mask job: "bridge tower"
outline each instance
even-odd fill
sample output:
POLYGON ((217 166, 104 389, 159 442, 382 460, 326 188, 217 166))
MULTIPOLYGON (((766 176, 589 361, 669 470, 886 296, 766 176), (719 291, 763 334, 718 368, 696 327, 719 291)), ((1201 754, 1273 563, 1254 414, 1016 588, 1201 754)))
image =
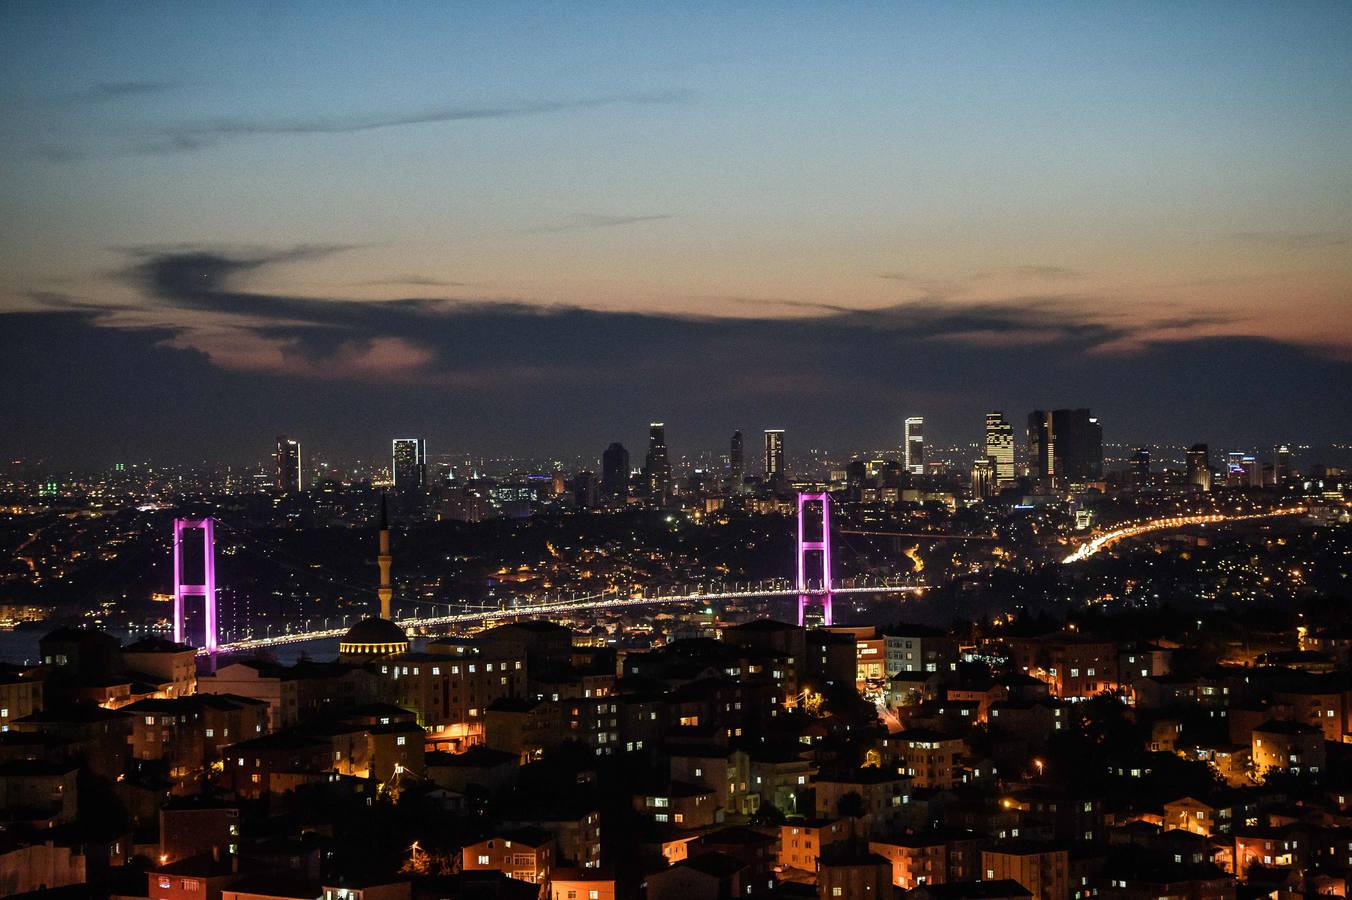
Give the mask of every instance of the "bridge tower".
POLYGON ((189 597, 203 597, 205 625, 205 650, 214 653, 217 648, 217 623, 216 590, 214 562, 214 520, 210 517, 200 518, 176 518, 174 522, 173 549, 174 598, 173 605, 173 641, 180 643, 184 642, 185 599, 189 597), (203 532, 204 560, 204 584, 187 584, 183 583, 184 555, 183 539, 185 531, 199 529, 203 532))
POLYGON ((798 625, 804 626, 806 610, 810 603, 817 602, 821 604, 824 624, 830 626, 833 622, 831 582, 830 519, 830 497, 828 491, 814 493, 800 492, 798 496, 797 557, 798 625), (805 527, 808 503, 819 502, 821 506, 821 539, 814 541, 805 541, 805 527), (821 581, 819 588, 814 590, 810 586, 807 573, 808 553, 820 552, 821 581))

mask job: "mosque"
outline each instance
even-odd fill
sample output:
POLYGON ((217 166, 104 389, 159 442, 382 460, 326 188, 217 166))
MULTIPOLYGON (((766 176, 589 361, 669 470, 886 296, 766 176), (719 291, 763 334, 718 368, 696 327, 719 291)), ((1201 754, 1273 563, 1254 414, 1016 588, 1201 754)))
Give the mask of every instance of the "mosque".
POLYGON ((379 615, 364 618, 352 626, 339 642, 339 658, 341 662, 362 662, 409 651, 408 637, 402 628, 393 621, 391 611, 393 591, 391 580, 392 559, 386 498, 382 493, 379 529, 379 584, 378 588, 379 615))

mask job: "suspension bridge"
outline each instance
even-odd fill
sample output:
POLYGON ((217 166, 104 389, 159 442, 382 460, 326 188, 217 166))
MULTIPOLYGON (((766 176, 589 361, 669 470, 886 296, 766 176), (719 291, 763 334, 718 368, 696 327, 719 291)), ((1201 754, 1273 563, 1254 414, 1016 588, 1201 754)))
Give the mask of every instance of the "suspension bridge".
MULTIPOLYGON (((410 633, 429 636, 451 629, 517 619, 646 606, 672 606, 719 601, 797 597, 798 623, 803 626, 812 617, 828 626, 834 623, 833 598, 838 595, 875 594, 915 594, 924 590, 924 584, 913 577, 864 576, 834 580, 831 568, 831 498, 827 492, 798 494, 796 577, 749 581, 706 581, 662 587, 634 586, 587 594, 561 592, 541 598, 523 598, 488 607, 454 609, 450 603, 446 614, 396 617, 392 620, 410 633)), ((223 640, 217 630, 214 522, 213 518, 175 518, 173 537, 174 586, 173 601, 173 637, 181 643, 186 639, 185 614, 190 598, 201 599, 205 624, 202 654, 239 652, 342 637, 347 631, 347 616, 338 627, 328 627, 330 619, 319 619, 322 627, 310 628, 311 620, 302 622, 298 628, 273 630, 270 625, 264 633, 223 640), (203 532, 203 583, 184 583, 184 534, 196 530, 203 532)))

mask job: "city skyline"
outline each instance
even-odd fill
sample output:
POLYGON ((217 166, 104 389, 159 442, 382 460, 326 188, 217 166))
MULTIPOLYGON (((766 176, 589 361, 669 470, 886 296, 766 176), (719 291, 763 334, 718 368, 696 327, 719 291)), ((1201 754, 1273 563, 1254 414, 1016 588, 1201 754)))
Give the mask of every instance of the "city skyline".
POLYGON ((84 900, 1317 900, 1348 895, 1352 874, 1352 115, 1352 3, 1113 2, 563 2, 46 0, 0 8, 0 823, 0 889, 9 897, 84 900))
POLYGON ((780 422, 808 442, 881 443, 903 417, 921 409, 933 434, 956 434, 986 411, 1091 406, 1128 433, 1179 442, 1260 443, 1299 433, 1308 442, 1344 441, 1352 403, 1336 386, 1352 381, 1351 161, 1347 152, 1352 10, 1335 3, 1289 9, 1198 5, 960 9, 928 4, 839 15, 808 7, 691 8, 686 14, 599 4, 542 11, 513 4, 456 10, 416 5, 397 19, 354 4, 333 15, 317 4, 241 16, 208 4, 174 12, 56 4, 6 9, 0 39, 6 166, 0 197, 10 228, 0 248, 0 415, 9 425, 0 452, 15 458, 91 452, 85 422, 100 422, 100 445, 128 458, 163 452, 241 458, 259 436, 299 431, 318 444, 356 453, 355 425, 499 450, 551 441, 575 451, 605 440, 612 423, 664 418, 703 445, 721 444, 731 423, 780 422), (720 417, 687 386, 717 376, 720 417))

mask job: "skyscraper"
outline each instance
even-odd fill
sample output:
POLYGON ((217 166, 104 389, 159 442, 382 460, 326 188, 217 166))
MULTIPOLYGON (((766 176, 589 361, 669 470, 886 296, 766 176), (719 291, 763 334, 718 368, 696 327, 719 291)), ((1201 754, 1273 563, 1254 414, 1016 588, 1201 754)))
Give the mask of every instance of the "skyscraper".
POLYGON ((1131 482, 1135 488, 1143 488, 1149 486, 1151 479, 1151 463, 1149 450, 1145 447, 1136 447, 1130 459, 1130 470, 1131 482))
POLYGON ((1055 476, 1055 464, 1056 460, 1053 416, 1050 411, 1037 410, 1029 414, 1028 422, 1029 464, 1030 474, 1037 480, 1049 484, 1055 476))
POLYGON ((997 490, 995 479, 995 464, 989 456, 974 461, 971 470, 971 490, 973 498, 992 496, 997 490))
POLYGON ((1262 470, 1262 465, 1257 460, 1255 456, 1248 454, 1244 454, 1241 463, 1244 479, 1244 486, 1253 487, 1262 487, 1263 483, 1262 470))
POLYGON ((1209 458, 1209 451, 1206 443, 1195 444, 1187 451, 1186 460, 1186 483, 1198 486, 1201 491, 1210 491, 1212 486, 1212 473, 1209 458))
POLYGON ((574 505, 579 509, 595 507, 597 500, 597 492, 594 475, 589 471, 580 471, 573 478, 573 491, 574 505))
POLYGON ((784 462, 784 429, 765 429, 764 434, 764 464, 765 482, 774 483, 783 480, 785 475, 784 462))
POLYGON ((925 467, 924 440, 924 419, 920 416, 906 418, 904 425, 904 465, 907 472, 914 475, 923 475, 925 467))
POLYGON ((1028 422, 1030 453, 1030 466, 1035 476, 1046 482, 1066 486, 1076 482, 1092 481, 1101 478, 1103 473, 1102 430, 1098 419, 1092 416, 1087 408, 1048 411, 1038 410, 1030 414, 1028 422))
POLYGON ((992 464, 994 484, 997 491, 1012 483, 1015 478, 1014 455, 1014 430, 1011 424, 1006 420, 1002 411, 991 411, 986 415, 985 456, 992 464))
POLYGON ((426 485, 426 452, 424 438, 399 438, 392 441, 392 466, 391 471, 395 490, 400 492, 422 490, 426 485))
POLYGON ((1294 475, 1291 464, 1291 451, 1288 445, 1283 444, 1274 448, 1273 461, 1274 480, 1276 485, 1281 486, 1294 475))
POLYGON ((671 470, 665 437, 665 427, 663 423, 650 423, 649 445, 645 461, 644 471, 650 500, 657 505, 666 505, 670 492, 671 470))
POLYGON ((1056 475, 1068 482, 1097 480, 1103 476, 1102 430, 1097 418, 1092 416, 1088 409, 1062 409, 1053 411, 1053 425, 1056 461, 1056 475))
POLYGON ((301 446, 299 441, 285 436, 279 436, 276 441, 274 486, 280 492, 285 493, 300 492, 303 488, 301 446))
POLYGON ((744 449, 743 436, 740 430, 736 430, 731 437, 729 459, 729 480, 731 492, 736 493, 741 491, 745 476, 744 449))
POLYGON ((630 470, 630 456, 625 447, 617 442, 612 442, 604 452, 602 458, 602 468, 601 491, 607 502, 613 505, 623 505, 627 499, 630 470))

